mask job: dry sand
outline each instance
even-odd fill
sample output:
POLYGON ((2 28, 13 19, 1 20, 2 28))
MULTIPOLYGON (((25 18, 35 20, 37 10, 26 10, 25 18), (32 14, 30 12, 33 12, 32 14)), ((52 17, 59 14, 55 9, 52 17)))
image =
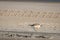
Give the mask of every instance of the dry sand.
MULTIPOLYGON (((1 31, 16 31, 17 32, 18 31, 18 32, 44 32, 44 33, 47 33, 48 35, 51 35, 49 33, 57 33, 57 34, 53 35, 49 40, 59 40, 60 36, 58 36, 58 33, 60 33, 60 3, 38 3, 38 2, 3 2, 3 1, 0 1, 0 29, 1 31), (36 23, 41 25, 41 28, 38 31, 35 31, 34 27, 28 26, 32 24, 36 24, 36 23), (53 37, 53 36, 55 36, 53 37), (57 36, 56 36, 57 35, 57 36)), ((41 39, 40 38, 36 39, 35 38, 33 39, 33 38, 29 38, 29 39, 28 38, 25 38, 25 39, 22 38, 22 39, 21 38, 11 38, 9 37, 9 38, 2 38, 0 37, 0 40, 8 40, 9 39, 9 40, 20 40, 21 39, 21 40, 48 40, 48 39, 45 39, 45 38, 41 39)), ((41 35, 40 33, 39 35, 41 35)), ((44 36, 45 34, 43 34, 44 36)), ((0 35, 2 35, 0 34, 0 35)), ((0 32, 1 33, 1 32, 0 32)), ((60 34, 59 34, 60 35, 60 34)))

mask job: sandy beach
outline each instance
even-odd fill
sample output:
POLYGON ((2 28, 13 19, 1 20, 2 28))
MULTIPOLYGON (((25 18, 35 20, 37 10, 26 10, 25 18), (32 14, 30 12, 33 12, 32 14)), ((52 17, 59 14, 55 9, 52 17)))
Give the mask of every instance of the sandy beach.
MULTIPOLYGON (((9 40, 7 39, 12 40, 59 40, 60 38, 60 3, 50 3, 46 2, 48 3, 36 2, 18 2, 4 1, 0 1, 0 37, 1 35, 0 40, 9 40), (39 38, 25 38, 27 37, 23 35, 25 35, 24 31, 25 32, 29 32, 27 34, 32 32, 32 34, 35 35, 39 33, 40 37, 39 35, 39 38), (34 27, 32 26, 28 26, 33 24, 39 24, 40 26, 39 30, 36 31, 34 27), (24 36, 23 38, 17 37, 16 36, 16 34, 20 35, 18 34, 21 34, 17 32, 23 32, 22 35, 24 36), (8 36, 13 36, 10 34, 14 34, 15 36, 13 37, 9 37, 4 34, 10 35, 8 36), (49 36, 47 37, 45 39, 45 36, 49 36), (6 32, 7 30, 9 32, 6 32), (5 32, 3 32, 4 30, 5 32), (46 33, 48 34, 45 34, 46 33), (57 34, 54 34, 55 33, 57 34), (41 36, 42 35, 44 36, 41 36)), ((34 37, 36 36, 32 36, 34 37)))

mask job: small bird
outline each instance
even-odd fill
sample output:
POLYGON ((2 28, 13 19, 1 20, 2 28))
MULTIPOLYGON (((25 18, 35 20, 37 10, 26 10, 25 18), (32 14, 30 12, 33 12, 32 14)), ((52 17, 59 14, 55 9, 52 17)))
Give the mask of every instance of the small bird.
POLYGON ((40 24, 33 24, 29 26, 35 27, 34 28, 37 32, 40 28, 40 24))

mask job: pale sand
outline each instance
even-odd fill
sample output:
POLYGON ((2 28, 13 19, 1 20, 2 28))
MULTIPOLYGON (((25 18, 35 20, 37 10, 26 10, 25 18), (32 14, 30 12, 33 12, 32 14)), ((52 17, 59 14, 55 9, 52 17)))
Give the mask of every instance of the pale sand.
MULTIPOLYGON (((60 3, 38 3, 38 2, 3 2, 3 1, 0 1, 0 13, 3 13, 3 15, 1 16, 1 14, 0 14, 0 40, 60 40, 60 14, 59 14, 60 13, 60 3), (19 34, 21 35, 20 32, 23 32, 22 35, 24 36, 24 35, 26 35, 26 33, 27 33, 27 35, 29 36, 29 35, 33 35, 33 37, 32 38, 26 38, 26 37, 25 38, 23 37, 23 38, 21 38, 16 36, 17 33, 19 35, 19 34), (40 28, 38 31, 35 31, 34 27, 28 25, 32 25, 32 24, 40 24, 41 27, 40 28), (22 14, 23 13, 23 16, 21 15, 21 16, 16 16, 13 14, 13 11, 20 11, 21 13, 20 14, 22 14), (34 36, 36 36, 36 35, 38 36, 38 35, 42 35, 43 37, 42 38, 34 38, 34 36), (28 14, 30 10, 30 13, 33 13, 33 15, 35 15, 33 18, 31 15, 28 17, 28 14), (38 16, 38 17, 36 17, 37 14, 35 15, 36 12, 39 13, 40 15, 38 16), (46 16, 46 14, 44 14, 44 12, 48 13, 48 15, 46 16), (10 13, 9 15, 6 15, 7 13, 10 13), (10 36, 14 34, 14 37, 10 36), (39 12, 43 12, 43 13, 40 14, 39 12), (50 11, 52 14, 49 13, 50 11), (12 10, 12 11, 9 11, 9 10, 12 10), (4 31, 7 31, 7 32, 4 32, 4 31), (55 12, 56 14, 54 14, 55 12), (12 17, 11 15, 13 15, 12 17), (54 33, 56 33, 55 35, 54 33), (8 10, 8 11, 5 11, 8 10), (32 34, 31 34, 32 31, 32 34), (44 34, 47 33, 47 34, 44 34), (10 14, 12 14, 10 15, 10 14), (27 15, 25 16, 25 15, 27 15), (57 16, 57 15, 59 15, 57 16), (39 17, 39 16, 41 16, 39 17), (14 31, 12 32, 12 31, 14 31), (24 32, 26 32, 24 33, 24 32), (42 32, 40 33, 40 32, 42 32), (50 33, 52 33, 50 34, 50 33), (44 37, 44 36, 46 36, 44 37), (32 11, 31 11, 32 10, 32 11), (27 13, 26 12, 27 12, 27 13), (58 14, 57 13, 58 13, 58 14), (45 15, 45 16, 44 15, 45 15), (28 33, 27 32, 28 32, 28 33), (46 38, 45 38, 46 37, 46 38)), ((16 12, 15 12, 16 13, 16 12)), ((18 13, 18 12, 17 12, 18 13)))
MULTIPOLYGON (((30 24, 35 24, 36 22, 37 24, 41 24, 43 26, 38 30, 38 32, 48 32, 48 33, 51 33, 52 32, 52 33, 60 33, 60 3, 37 3, 37 2, 3 2, 3 1, 0 1, 0 12, 3 13, 3 16, 0 15, 0 30, 6 30, 7 31, 8 30, 8 31, 12 31, 13 30, 13 31, 31 31, 34 32, 35 30, 33 27, 29 26, 30 24), (21 11, 21 13, 20 14, 22 14, 23 13, 23 16, 15 16, 13 15, 13 11, 17 10, 16 11, 21 11), (28 15, 29 12, 30 11, 31 14, 30 17, 24 15, 28 15), (8 16, 4 16, 5 14, 10 13, 11 15, 8 15, 8 16), (44 13, 39 13, 39 12, 46 12, 47 14, 44 14, 44 13), (37 13, 39 13, 39 16, 37 18, 36 15, 37 15, 37 13), (9 10, 14 10, 10 12, 9 10), (52 14, 49 13, 49 12, 52 12, 52 14), (32 16, 35 15, 33 18, 32 16), (46 15, 48 16, 47 18, 46 15), (8 11, 6 11, 7 9, 8 11), (13 15, 12 17, 11 15, 13 15), (51 17, 51 15, 53 16, 51 17), (41 16, 40 18, 39 16, 41 16), (26 13, 26 12, 28 12, 26 13), (36 12, 38 12, 36 13, 36 12), (36 13, 36 15, 35 14, 36 13), (32 14, 34 14, 32 15, 32 14), (44 16, 45 15, 45 17, 44 16), (58 14, 57 14, 58 13, 58 14), (53 14, 53 15, 52 14, 53 14), (32 15, 32 16, 31 15, 32 15), (55 17, 56 16, 56 17, 55 17), (58 17, 57 17, 58 16, 58 17)), ((15 13, 18 13, 18 12, 15 12, 15 13)))

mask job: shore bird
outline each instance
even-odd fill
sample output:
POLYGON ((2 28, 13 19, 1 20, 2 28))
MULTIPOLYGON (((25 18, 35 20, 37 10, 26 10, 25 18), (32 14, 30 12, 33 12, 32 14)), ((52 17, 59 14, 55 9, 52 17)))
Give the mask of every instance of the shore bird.
POLYGON ((40 24, 34 24, 30 25, 32 27, 36 30, 34 31, 38 31, 40 28, 40 24))

